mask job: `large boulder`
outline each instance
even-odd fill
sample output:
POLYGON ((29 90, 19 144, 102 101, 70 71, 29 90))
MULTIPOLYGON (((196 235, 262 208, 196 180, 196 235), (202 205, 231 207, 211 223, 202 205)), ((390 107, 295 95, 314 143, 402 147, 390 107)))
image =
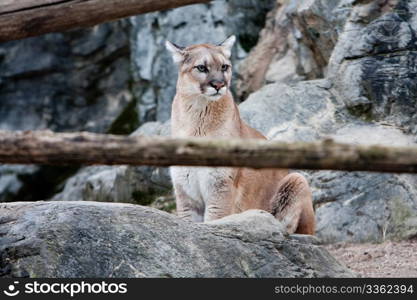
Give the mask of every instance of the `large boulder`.
POLYGON ((83 278, 108 277, 305 277, 352 277, 356 275, 338 263, 324 248, 315 244, 315 239, 302 236, 286 236, 280 223, 268 213, 261 211, 249 211, 205 224, 187 223, 172 215, 153 209, 135 205, 88 202, 37 202, 0 204, 0 232, 2 233, 0 247, 0 277, 46 277, 50 278, 69 277, 83 278))

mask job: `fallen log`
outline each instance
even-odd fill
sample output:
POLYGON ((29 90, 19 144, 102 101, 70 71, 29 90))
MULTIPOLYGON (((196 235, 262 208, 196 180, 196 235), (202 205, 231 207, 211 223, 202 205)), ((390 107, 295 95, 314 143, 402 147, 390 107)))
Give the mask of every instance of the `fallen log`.
POLYGON ((130 16, 156 11, 164 10, 186 5, 198 3, 206 3, 211 0, 16 0, 2 0, 0 3, 0 42, 26 38, 52 32, 59 32, 77 28, 88 27, 130 16))
POLYGON ((372 145, 367 146, 361 145, 339 144, 330 140, 308 143, 301 142, 295 143, 285 143, 276 141, 231 139, 209 139, 201 138, 179 139, 162 137, 130 136, 122 136, 88 133, 54 133, 50 131, 33 131, 22 132, 0 131, 0 163, 15 164, 79 165, 142 165, 165 166, 179 165, 186 166, 225 166, 234 167, 312 169, 314 170, 325 169, 333 170, 417 173, 417 146, 401 147, 395 147, 372 145))

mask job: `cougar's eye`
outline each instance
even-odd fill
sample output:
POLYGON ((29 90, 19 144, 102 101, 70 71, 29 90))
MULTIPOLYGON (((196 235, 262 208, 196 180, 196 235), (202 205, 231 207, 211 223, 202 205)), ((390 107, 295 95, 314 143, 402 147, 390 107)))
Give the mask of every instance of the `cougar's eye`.
POLYGON ((230 66, 226 64, 222 65, 221 71, 222 70, 224 72, 228 71, 228 70, 230 66))
POLYGON ((206 66, 202 65, 199 65, 195 67, 198 71, 204 73, 208 73, 208 68, 206 66))

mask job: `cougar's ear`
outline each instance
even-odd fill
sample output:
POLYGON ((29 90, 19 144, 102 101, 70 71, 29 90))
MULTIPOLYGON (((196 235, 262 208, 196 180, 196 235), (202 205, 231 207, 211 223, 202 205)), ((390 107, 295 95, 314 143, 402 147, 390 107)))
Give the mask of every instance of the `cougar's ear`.
POLYGON ((233 35, 228 38, 222 43, 219 46, 223 52, 226 57, 229 58, 230 58, 232 49, 236 41, 236 37, 233 35))
POLYGON ((165 45, 168 51, 170 51, 173 57, 174 62, 178 64, 179 64, 184 61, 185 55, 184 47, 181 47, 175 44, 168 41, 166 41, 165 45))

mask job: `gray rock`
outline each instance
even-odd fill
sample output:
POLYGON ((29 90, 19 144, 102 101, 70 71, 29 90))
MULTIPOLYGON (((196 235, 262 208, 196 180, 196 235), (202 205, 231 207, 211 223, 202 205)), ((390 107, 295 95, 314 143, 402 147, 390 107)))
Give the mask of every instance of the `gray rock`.
MULTIPOLYGON (((77 30, 65 33, 56 33, 28 39, 0 44, 0 130, 26 130, 49 129, 55 131, 79 131, 83 130, 97 132, 131 133, 139 124, 134 109, 135 100, 130 89, 131 76, 130 65, 129 30, 127 20, 93 27, 89 29, 77 30)), ((0 201, 12 201, 16 199, 28 201, 50 198, 62 183, 78 167, 58 168, 39 166, 0 166, 0 201)))
POLYGON ((0 45, 0 129, 11 130, 24 130, 47 129, 55 131, 77 131, 84 130, 96 132, 105 132, 110 130, 113 122, 133 99, 129 84, 131 76, 129 62, 130 55, 128 30, 126 21, 122 21, 65 33, 58 33, 17 41, 7 42, 0 45))
POLYGON ((0 248, 2 259, 0 265, 0 277, 40 277, 57 278, 61 277, 84 278, 111 277, 292 277, 354 277, 355 275, 335 260, 324 248, 310 243, 303 239, 284 236, 281 224, 268 213, 260 211, 250 211, 208 224, 198 224, 185 222, 172 215, 154 209, 133 205, 90 202, 37 202, 0 204, 0 230, 2 234, 0 248))
POLYGON ((7 202, 16 201, 17 197, 23 201, 31 201, 34 199, 46 199, 53 196, 59 189, 59 187, 66 178, 74 173, 78 168, 77 166, 71 167, 38 166, 38 165, 0 165, 0 202, 7 202))
POLYGON ((66 182, 63 190, 52 198, 52 200, 63 201, 72 201, 76 200, 109 202, 133 203, 147 205, 151 203, 156 198, 160 196, 171 194, 171 185, 168 170, 149 167, 142 167, 120 166, 115 167, 109 166, 94 166, 92 167, 84 167, 66 182))
MULTIPOLYGON (((317 209, 317 234, 324 243, 345 242, 381 242, 387 239, 406 239, 417 235, 417 177, 410 175, 384 174, 361 172, 346 172, 321 171, 309 173, 315 202, 317 209)), ((392 146, 411 146, 414 142, 414 138, 406 135, 398 129, 387 126, 377 125, 347 125, 330 136, 337 142, 356 144, 384 144, 392 146)))
POLYGON ((383 174, 320 171, 315 173, 310 177, 313 190, 314 199, 317 209, 317 235, 324 243, 347 242, 382 242, 389 239, 408 239, 417 235, 417 194, 416 185, 417 181, 415 176, 383 174))
POLYGON ((406 131, 413 134, 417 133, 417 114, 416 108, 417 88, 415 79, 417 75, 417 40, 416 36, 417 26, 416 22, 417 16, 416 9, 417 1, 411 0, 397 1, 393 8, 382 1, 365 2, 355 5, 331 57, 329 67, 329 77, 334 78, 335 87, 349 111, 353 114, 368 120, 381 121, 401 127, 406 131))
MULTIPOLYGON (((168 169, 164 168, 125 166, 93 166, 82 168, 73 176, 67 180, 62 191, 54 196, 51 200, 64 201, 72 201, 76 200, 91 201, 133 203, 145 205, 152 203, 157 197, 170 195, 172 187, 168 169)), ((170 134, 169 123, 150 122, 143 125, 135 131, 132 135, 154 136, 159 135, 165 136, 170 134)), ((166 204, 161 207, 172 207, 173 202, 171 199, 170 204, 166 204)))
POLYGON ((328 62, 340 34, 352 8, 353 0, 336 0, 332 1, 318 0, 301 1, 296 0, 278 1, 275 9, 268 14, 266 26, 262 31, 258 43, 240 65, 237 87, 237 95, 239 99, 245 99, 253 92, 258 90, 267 83, 278 82, 290 83, 307 79, 311 80, 323 78, 327 71, 328 62))
MULTIPOLYGON (((417 127, 415 108, 416 88, 414 81, 416 74, 416 58, 415 53, 417 42, 415 37, 417 1, 397 1, 393 7, 381 5, 382 1, 363 2, 354 5, 330 59, 328 77, 334 84, 333 92, 338 96, 339 111, 347 110, 350 114, 366 121, 357 127, 358 120, 349 119, 352 124, 333 134, 333 138, 341 142, 396 145, 410 145, 416 142, 415 136, 407 136, 403 133, 416 133, 417 127)), ((334 172, 322 171, 311 175, 316 203, 321 206, 317 209, 318 227, 318 234, 324 242, 348 241, 352 242, 381 241, 388 239, 410 238, 417 234, 417 201, 416 176, 406 175, 334 172)))
POLYGON ((291 85, 281 83, 271 84, 267 85, 257 92, 253 93, 250 97, 239 106, 242 118, 251 126, 260 131, 270 139, 286 141, 313 141, 321 138, 333 132, 339 126, 335 112, 336 108, 329 89, 329 83, 325 80, 302 82, 291 85))
POLYGON ((31 166, 17 165, 0 165, 0 202, 8 202, 14 199, 14 197, 18 194, 22 187, 23 183, 19 176, 21 177, 26 175, 30 175, 34 173, 39 169, 35 166, 29 167, 31 166))

